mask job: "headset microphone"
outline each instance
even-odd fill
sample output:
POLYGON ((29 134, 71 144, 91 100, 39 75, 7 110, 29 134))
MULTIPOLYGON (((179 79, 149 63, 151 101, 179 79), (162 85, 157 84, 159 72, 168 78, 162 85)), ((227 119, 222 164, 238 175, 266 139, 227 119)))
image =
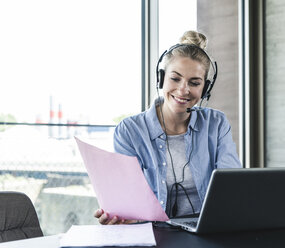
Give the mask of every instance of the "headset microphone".
POLYGON ((188 108, 187 107, 186 112, 189 113, 196 111, 201 111, 204 109, 201 107, 197 108, 188 108))
POLYGON ((196 111, 196 109, 191 108, 187 108, 186 111, 188 113, 190 113, 196 111))

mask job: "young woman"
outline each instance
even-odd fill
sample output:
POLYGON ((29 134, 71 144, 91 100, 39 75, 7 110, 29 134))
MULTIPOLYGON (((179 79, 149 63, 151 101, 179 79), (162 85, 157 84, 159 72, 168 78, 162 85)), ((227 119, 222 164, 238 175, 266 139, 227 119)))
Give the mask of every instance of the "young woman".
MULTIPOLYGON (((216 77, 216 68, 205 50, 207 39, 203 34, 193 31, 188 31, 182 37, 179 44, 172 47, 162 55, 157 65, 158 83, 157 88, 161 88, 163 92, 163 97, 158 97, 150 109, 137 115, 124 119, 116 128, 114 136, 114 146, 116 152, 137 157, 147 181, 169 217, 188 215, 194 213, 199 213, 201 208, 212 171, 217 168, 236 168, 241 167, 232 137, 230 124, 222 112, 209 108, 195 107, 202 100, 207 99, 216 77), (211 68, 214 72, 214 78, 210 82, 208 75, 211 68), (164 62, 164 69, 158 70, 159 62, 164 62)), ((131 223, 135 221, 122 220, 117 217, 109 219, 108 214, 100 209, 95 212, 95 216, 101 224, 108 224, 131 223)))

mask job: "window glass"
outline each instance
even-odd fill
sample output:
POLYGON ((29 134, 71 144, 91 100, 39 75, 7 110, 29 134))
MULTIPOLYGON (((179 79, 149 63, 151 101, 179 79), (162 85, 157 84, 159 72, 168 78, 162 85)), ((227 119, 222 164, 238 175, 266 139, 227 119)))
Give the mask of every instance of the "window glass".
POLYGON ((197 0, 176 0, 175 3, 171 0, 160 0, 159 3, 159 51, 161 55, 165 50, 169 49, 173 45, 179 43, 179 39, 185 31, 192 30, 197 30, 197 0))
POLYGON ((141 3, 137 0, 108 1, 76 0, 25 0, 0 1, 0 80, 1 84, 0 99, 0 113, 10 114, 19 122, 48 122, 50 118, 50 107, 56 113, 60 107, 62 113, 61 122, 72 121, 97 124, 113 124, 115 119, 119 116, 139 112, 141 107, 141 3))
POLYGON ((15 0, 11 1, 0 1, 0 85, 0 190, 20 191, 26 193, 35 205, 42 229, 45 235, 57 234, 67 231, 72 224, 97 224, 93 214, 98 204, 73 136, 79 136, 100 147, 109 151, 113 150, 112 141, 114 126, 125 116, 139 112, 141 108, 141 0, 112 0, 104 1, 82 0, 15 0))

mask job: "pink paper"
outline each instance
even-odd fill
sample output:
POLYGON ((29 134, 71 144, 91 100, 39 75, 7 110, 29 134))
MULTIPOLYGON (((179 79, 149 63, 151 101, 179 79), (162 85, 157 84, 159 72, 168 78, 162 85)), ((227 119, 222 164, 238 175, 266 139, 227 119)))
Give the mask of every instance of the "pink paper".
POLYGON ((109 152, 98 148, 92 145, 75 138, 76 140, 81 154, 100 206, 105 211, 109 213, 111 218, 115 215, 122 219, 154 221, 166 221, 169 219, 157 199, 147 182, 144 176, 138 161, 137 158, 116 153, 109 152))

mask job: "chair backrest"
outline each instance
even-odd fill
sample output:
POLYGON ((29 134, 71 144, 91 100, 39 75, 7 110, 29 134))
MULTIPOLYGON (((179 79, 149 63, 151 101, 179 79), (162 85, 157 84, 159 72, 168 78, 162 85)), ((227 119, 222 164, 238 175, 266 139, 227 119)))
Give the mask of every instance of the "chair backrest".
POLYGON ((37 237, 43 236, 43 235, 35 209, 29 197, 23 193, 17 192, 10 192, 6 191, 4 192, 0 192, 0 242, 4 242, 9 241, 21 239, 37 237))

